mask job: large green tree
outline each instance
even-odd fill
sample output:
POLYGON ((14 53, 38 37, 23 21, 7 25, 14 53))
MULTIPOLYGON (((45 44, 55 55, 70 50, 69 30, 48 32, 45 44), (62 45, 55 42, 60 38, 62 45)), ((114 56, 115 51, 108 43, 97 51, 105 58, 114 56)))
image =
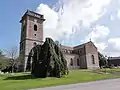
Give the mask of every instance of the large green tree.
POLYGON ((30 70, 31 70, 32 75, 36 77, 43 77, 41 78, 49 76, 54 77, 61 77, 67 74, 68 74, 67 62, 64 57, 63 54, 60 49, 51 38, 46 38, 46 40, 43 45, 38 45, 33 48, 30 53, 28 59, 27 69, 30 70), (32 59, 32 63, 31 65, 31 61, 32 59))
POLYGON ((100 52, 98 53, 99 59, 99 65, 101 69, 103 66, 107 66, 108 62, 107 63, 107 58, 102 54, 100 52))

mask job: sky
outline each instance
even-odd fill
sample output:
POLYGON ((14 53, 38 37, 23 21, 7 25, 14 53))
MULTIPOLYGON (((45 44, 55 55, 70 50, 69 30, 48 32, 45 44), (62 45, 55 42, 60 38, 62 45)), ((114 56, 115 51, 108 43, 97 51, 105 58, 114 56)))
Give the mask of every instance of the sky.
POLYGON ((28 9, 32 10, 38 13, 43 14, 46 20, 44 23, 44 29, 43 27, 44 33, 44 38, 46 37, 50 37, 54 40, 58 40, 61 44, 72 46, 74 46, 87 42, 91 39, 98 48, 99 51, 104 54, 108 56, 120 56, 120 5, 120 0, 33 0, 18 0, 20 1, 12 0, 11 1, 5 0, 0 2, 0 30, 0 39, 1 43, 0 45, 0 49, 7 49, 11 47, 17 45, 19 48, 20 34, 20 24, 19 22, 21 17, 25 12, 28 9))
POLYGON ((3 51, 11 48, 12 47, 16 47, 16 45, 19 49, 20 36, 20 32, 21 26, 19 22, 22 16, 26 11, 28 9, 35 11, 37 7, 38 7, 40 3, 44 3, 48 5, 52 5, 52 4, 56 3, 56 0, 1 0, 0 3, 0 41, 1 41, 0 45, 0 49, 4 50, 3 51))

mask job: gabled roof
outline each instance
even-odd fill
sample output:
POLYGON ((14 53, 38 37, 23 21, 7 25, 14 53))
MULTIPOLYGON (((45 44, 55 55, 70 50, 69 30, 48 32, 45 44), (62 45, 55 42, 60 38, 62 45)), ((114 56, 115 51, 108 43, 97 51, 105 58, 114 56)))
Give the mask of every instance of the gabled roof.
POLYGON ((97 48, 92 41, 90 41, 85 43, 84 43, 80 45, 74 46, 74 48, 81 47, 86 45, 90 43, 97 49, 97 48))
POLYGON ((78 47, 81 48, 84 46, 85 46, 90 43, 97 49, 97 48, 92 41, 87 42, 76 46, 70 47, 72 46, 69 46, 61 45, 61 49, 73 50, 78 47))

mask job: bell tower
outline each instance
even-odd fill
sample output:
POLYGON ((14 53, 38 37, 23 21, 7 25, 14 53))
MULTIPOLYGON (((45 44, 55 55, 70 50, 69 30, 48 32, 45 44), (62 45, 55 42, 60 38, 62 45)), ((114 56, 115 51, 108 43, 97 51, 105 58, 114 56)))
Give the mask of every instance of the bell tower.
POLYGON ((20 66, 19 64, 20 71, 26 71, 26 67, 28 55, 33 46, 37 44, 42 44, 43 42, 43 23, 45 20, 43 15, 39 14, 29 10, 28 9, 21 19, 20 24, 21 22, 21 31, 20 46, 20 56, 19 54, 20 58, 20 66))

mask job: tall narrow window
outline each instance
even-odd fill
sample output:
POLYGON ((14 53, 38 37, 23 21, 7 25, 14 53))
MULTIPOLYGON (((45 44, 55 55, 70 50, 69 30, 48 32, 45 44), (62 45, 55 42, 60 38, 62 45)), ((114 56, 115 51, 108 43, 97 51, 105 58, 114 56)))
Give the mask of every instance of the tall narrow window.
POLYGON ((94 55, 91 56, 92 62, 92 64, 96 64, 95 63, 94 55))
POLYGON ((37 25, 35 23, 34 27, 34 31, 37 31, 37 25))
POLYGON ((80 66, 80 63, 78 58, 77 61, 77 66, 80 66))
POLYGON ((73 66, 73 59, 71 57, 70 65, 73 66))

